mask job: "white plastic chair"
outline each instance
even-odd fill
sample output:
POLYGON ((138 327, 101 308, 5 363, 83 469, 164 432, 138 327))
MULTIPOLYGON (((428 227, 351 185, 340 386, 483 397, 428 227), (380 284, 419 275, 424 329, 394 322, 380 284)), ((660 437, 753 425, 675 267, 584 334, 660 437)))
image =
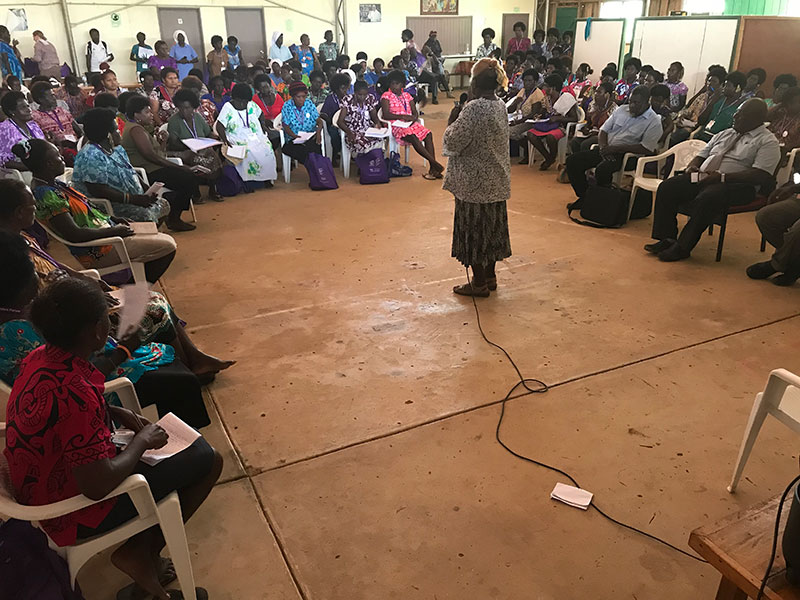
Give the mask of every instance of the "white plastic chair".
POLYGON ((52 238, 68 247, 88 248, 109 245, 113 247, 120 259, 118 264, 97 269, 97 272, 103 275, 127 269, 131 271, 135 283, 147 283, 145 274, 144 263, 131 260, 127 251, 125 244, 124 239, 118 236, 98 239, 87 242, 70 242, 58 235, 47 225, 45 221, 38 221, 48 234, 52 238))
MULTIPOLYGON (((379 106, 377 113, 378 119, 388 127, 390 131, 389 142, 389 152, 399 152, 400 145, 399 142, 393 133, 391 122, 383 118, 382 107, 379 106)), ((404 159, 406 164, 408 164, 409 160, 410 145, 405 145, 404 159)), ((420 117, 417 121, 424 126, 424 120, 420 117)), ((423 166, 427 167, 427 160, 423 159, 423 166)))
MULTIPOLYGON (((174 491, 156 505, 144 475, 132 474, 102 500, 93 500, 81 495, 48 505, 32 506, 21 505, 14 498, 5 457, 0 454, 0 516, 29 522, 38 527, 40 521, 59 517, 115 497, 128 494, 139 515, 126 523, 110 531, 65 547, 58 547, 51 540, 50 545, 67 562, 70 574, 70 582, 73 588, 81 567, 96 554, 118 544, 155 525, 161 527, 184 597, 188 600, 197 600, 189 550, 178 496, 174 491)), ((132 383, 124 377, 106 384, 106 393, 116 392, 125 407, 140 413, 138 400, 132 383)), ((0 392, 8 393, 8 386, 1 384, 0 392)))
POLYGON ((585 121, 586 117, 584 109, 578 105, 576 108, 577 112, 577 121, 568 123, 566 127, 566 135, 560 139, 558 144, 557 165, 559 168, 565 165, 569 143, 582 128, 586 125, 585 121))
POLYGON ((653 156, 642 157, 638 159, 633 179, 629 204, 629 218, 634 202, 636 190, 641 189, 651 192, 654 196, 663 180, 658 177, 644 177, 644 170, 647 164, 657 163, 657 169, 659 174, 667 158, 674 155, 674 162, 667 178, 673 177, 676 171, 683 171, 706 144, 705 142, 695 139, 691 139, 680 143, 660 154, 653 156))
POLYGON ((784 369, 776 369, 771 372, 765 389, 757 394, 750 414, 731 481, 727 491, 734 493, 759 432, 767 416, 771 415, 796 433, 800 433, 800 377, 784 369))
MULTIPOLYGON (((345 178, 349 178, 350 169, 352 156, 349 148, 346 142, 346 136, 343 130, 339 129, 341 141, 341 166, 345 178)), ((332 116, 332 123, 336 126, 339 121, 341 113, 341 108, 332 116)))
POLYGON ((789 182, 794 171, 793 167, 800 148, 793 148, 788 155, 788 162, 777 172, 776 176, 777 188, 789 182))
MULTIPOLYGON (((282 151, 283 172, 285 183, 289 184, 291 179, 292 158, 282 151)), ((281 148, 281 150, 286 142, 285 135, 282 126, 282 115, 279 113, 273 121, 273 125, 278 132, 279 132, 281 148)), ((327 156, 326 149, 325 137, 323 134, 321 142, 321 148, 323 156, 327 156)))

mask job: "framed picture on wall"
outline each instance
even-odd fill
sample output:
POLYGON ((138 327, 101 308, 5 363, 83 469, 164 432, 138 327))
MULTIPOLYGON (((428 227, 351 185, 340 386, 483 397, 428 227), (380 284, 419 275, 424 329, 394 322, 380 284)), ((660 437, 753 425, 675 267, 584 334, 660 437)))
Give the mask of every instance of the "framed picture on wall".
POLYGON ((359 21, 363 23, 381 22, 382 18, 381 8, 381 4, 359 4, 359 21))
POLYGON ((458 15, 458 0, 420 0, 420 15, 458 15))

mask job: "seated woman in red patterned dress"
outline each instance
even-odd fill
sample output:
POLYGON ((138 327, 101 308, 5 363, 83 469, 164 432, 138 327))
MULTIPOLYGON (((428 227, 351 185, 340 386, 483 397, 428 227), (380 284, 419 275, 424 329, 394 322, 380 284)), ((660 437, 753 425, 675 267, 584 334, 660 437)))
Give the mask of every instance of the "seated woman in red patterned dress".
MULTIPOLYGON (((8 401, 5 455, 17 501, 30 506, 49 504, 81 494, 100 501, 134 472, 147 478, 154 500, 159 501, 175 490, 179 495, 184 521, 191 517, 210 492, 221 473, 222 458, 201 436, 187 449, 151 467, 139 461, 146 450, 163 447, 169 438, 164 430, 128 410, 107 404, 103 394, 105 377, 88 359, 105 345, 110 326, 105 298, 96 284, 67 277, 49 286, 31 304, 30 319, 48 343, 33 350, 23 362, 8 401), (112 419, 136 433, 131 441, 122 451, 112 443, 112 419)), ((161 530, 157 525, 134 536, 112 553, 112 563, 132 578, 141 589, 136 591, 138 597, 153 597, 159 600, 183 598, 180 592, 162 587, 175 578, 174 568, 159 556, 165 544, 161 530)), ((54 543, 64 547, 118 527, 136 516, 137 511, 127 495, 111 498, 66 515, 40 523, 54 543)), ((32 263, 27 260, 28 278, 35 282, 32 263)), ((18 252, 27 252, 23 241, 6 233, 21 246, 18 252)), ((198 587, 198 598, 208 598, 207 592, 198 587)))
POLYGON ((419 115, 413 97, 403 89, 406 83, 405 73, 396 69, 388 74, 389 90, 382 95, 380 101, 383 120, 409 123, 408 127, 399 127, 396 123, 392 123, 392 134, 398 141, 400 145, 411 145, 417 153, 429 162, 429 170, 423 177, 430 180, 443 178, 444 166, 437 161, 435 151, 432 133, 419 122, 419 115))

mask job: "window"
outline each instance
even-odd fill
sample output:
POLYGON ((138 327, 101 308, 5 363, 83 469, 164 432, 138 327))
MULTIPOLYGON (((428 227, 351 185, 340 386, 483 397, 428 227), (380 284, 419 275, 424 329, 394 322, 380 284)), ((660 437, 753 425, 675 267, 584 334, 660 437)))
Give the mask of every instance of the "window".
POLYGON ((725 12, 725 0, 683 0, 683 10, 690 14, 698 14, 721 15, 725 12))
POLYGON ((633 23, 634 19, 643 15, 643 0, 612 0, 614 1, 602 2, 600 6, 600 18, 623 18, 626 20, 625 29, 625 42, 629 44, 631 42, 633 33, 633 23))
POLYGON ((414 32, 417 45, 421 48, 427 39, 429 31, 436 31, 444 55, 458 55, 463 54, 472 55, 472 16, 447 17, 429 16, 427 17, 407 17, 406 27, 414 32))

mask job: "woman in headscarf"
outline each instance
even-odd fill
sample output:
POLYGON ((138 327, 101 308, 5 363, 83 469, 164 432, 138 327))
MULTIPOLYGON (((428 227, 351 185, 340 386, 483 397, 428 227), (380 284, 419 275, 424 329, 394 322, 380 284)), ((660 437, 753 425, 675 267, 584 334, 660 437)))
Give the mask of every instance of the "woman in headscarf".
POLYGON ((443 187, 455 195, 455 208, 452 249, 451 255, 467 268, 472 267, 473 277, 469 283, 454 288, 453 292, 460 295, 486 297, 497 288, 495 263, 511 256, 506 203, 510 195, 510 161, 508 149, 507 114, 504 104, 495 94, 498 88, 507 88, 507 77, 500 63, 493 59, 485 58, 478 61, 473 69, 468 103, 453 108, 443 140, 443 152, 449 159, 443 187))
POLYGON ((292 53, 289 48, 283 45, 284 38, 283 33, 279 31, 274 31, 272 37, 272 45, 270 50, 269 57, 272 60, 278 60, 284 62, 293 58, 292 53))
POLYGON ((184 31, 180 30, 176 30, 173 35, 175 42, 170 51, 170 56, 176 60, 179 79, 182 80, 188 76, 194 65, 199 62, 199 58, 196 52, 189 44, 184 31))

